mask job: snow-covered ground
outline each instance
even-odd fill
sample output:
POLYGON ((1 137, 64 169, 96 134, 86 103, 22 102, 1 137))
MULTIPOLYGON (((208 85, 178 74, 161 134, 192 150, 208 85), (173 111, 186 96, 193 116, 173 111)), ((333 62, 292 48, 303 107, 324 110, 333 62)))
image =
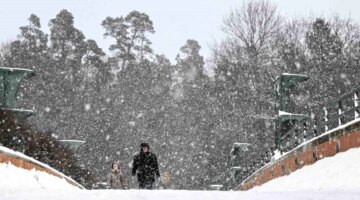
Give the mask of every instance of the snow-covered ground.
MULTIPOLYGON (((79 188, 83 188, 82 186, 69 177, 66 176, 48 165, 38 161, 33 158, 28 156, 24 154, 2 146, 0 146, 0 152, 4 153, 11 156, 20 158, 21 159, 35 164, 51 171, 57 174, 62 177, 66 177, 66 178, 79 186, 79 188)), ((14 168, 14 166, 1 163, 0 164, 1 165, 6 165, 0 168, 0 177, 3 177, 2 174, 7 174, 9 178, 19 178, 16 173, 13 173, 19 168, 14 168), (15 177, 10 175, 15 174, 15 177)), ((24 177, 28 177, 26 175, 27 170, 20 172, 24 169, 20 169, 19 173, 23 173, 24 177)), ((45 173, 37 171, 33 171, 34 173, 38 173, 42 175, 49 175, 45 173)), ((54 176, 50 176, 55 178, 57 178, 54 176)), ((0 183, 0 186, 2 186, 2 183, 0 183)), ((58 187, 56 188, 60 188, 62 187, 58 187)), ((31 177, 33 176, 28 176, 31 177)), ((48 183, 50 182, 45 182, 48 183)))
POLYGON ((205 200, 258 200, 262 199, 271 200, 301 200, 305 199, 310 200, 338 200, 342 199, 351 200, 360 200, 360 149, 352 149, 346 152, 338 154, 334 157, 326 158, 313 165, 305 167, 285 177, 279 178, 261 186, 246 192, 233 191, 229 192, 219 191, 185 191, 163 190, 146 191, 134 190, 81 190, 76 188, 65 182, 65 180, 33 170, 31 171, 17 168, 9 164, 0 164, 0 200, 78 200, 82 199, 91 200, 106 200, 113 199, 136 200, 205 200))
POLYGON ((324 158, 312 165, 305 166, 301 169, 294 172, 287 176, 281 177, 264 184, 264 185, 251 189, 254 191, 360 191, 360 148, 355 149, 351 149, 343 153, 340 153, 333 157, 324 158))
POLYGON ((34 169, 30 170, 19 168, 11 164, 1 163, 0 166, 0 192, 7 192, 12 193, 21 190, 30 191, 38 189, 78 189, 78 188, 70 184, 64 179, 59 178, 55 176, 47 174, 46 172, 38 171, 34 169))
POLYGON ((118 199, 125 200, 306 200, 360 200, 360 192, 348 192, 344 193, 340 192, 325 192, 321 193, 317 192, 235 192, 201 191, 179 191, 169 190, 149 191, 129 190, 125 191, 107 190, 93 190, 89 191, 83 190, 75 190, 71 191, 63 190, 35 190, 31 192, 29 191, 20 190, 12 193, 0 193, 0 199, 3 200, 84 200, 114 200, 118 199))

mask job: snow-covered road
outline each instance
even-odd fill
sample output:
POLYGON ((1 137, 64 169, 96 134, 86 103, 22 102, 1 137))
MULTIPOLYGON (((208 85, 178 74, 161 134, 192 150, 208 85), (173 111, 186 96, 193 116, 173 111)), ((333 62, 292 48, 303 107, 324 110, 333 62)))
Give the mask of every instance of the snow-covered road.
POLYGON ((15 190, 17 191, 0 192, 0 199, 3 200, 84 200, 142 200, 261 200, 336 200, 360 200, 360 192, 284 192, 229 192, 207 191, 174 191, 170 190, 152 191, 126 190, 128 191, 102 190, 94 190, 90 191, 82 190, 33 190, 29 191, 25 190, 15 190))

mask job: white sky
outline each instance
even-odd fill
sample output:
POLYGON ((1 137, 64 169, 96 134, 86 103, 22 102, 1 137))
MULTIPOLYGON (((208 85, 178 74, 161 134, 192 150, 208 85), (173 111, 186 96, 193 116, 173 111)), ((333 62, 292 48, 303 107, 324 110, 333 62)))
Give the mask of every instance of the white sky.
MULTIPOLYGON (((185 41, 190 38, 198 40, 202 48, 201 52, 205 57, 209 57, 209 48, 215 40, 220 40, 224 35, 221 30, 222 18, 227 15, 232 8, 239 7, 245 0, 30 0, 1 0, 0 9, 0 43, 9 40, 14 40, 19 32, 19 27, 27 24, 27 20, 31 13, 33 13, 40 17, 43 30, 48 33, 48 24, 49 20, 55 17, 61 9, 67 9, 74 15, 75 21, 75 27, 81 30, 87 38, 95 39, 99 45, 104 51, 108 52, 108 47, 113 41, 109 38, 104 39, 103 35, 104 30, 100 24, 108 15, 114 17, 127 15, 130 11, 135 10, 147 13, 154 24, 155 33, 151 38, 155 52, 159 54, 164 54, 173 61, 179 51, 180 47, 185 44, 185 41)), ((281 14, 287 17, 297 17, 313 15, 314 16, 328 16, 332 13, 335 12, 345 17, 351 16, 354 20, 360 22, 360 1, 354 0, 270 0, 277 4, 281 14)))

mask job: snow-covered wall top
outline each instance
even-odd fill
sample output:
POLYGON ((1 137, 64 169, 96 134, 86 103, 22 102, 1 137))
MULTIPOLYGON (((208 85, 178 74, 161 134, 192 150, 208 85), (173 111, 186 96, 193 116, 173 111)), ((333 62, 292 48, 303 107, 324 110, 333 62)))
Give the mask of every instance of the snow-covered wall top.
POLYGON ((4 67, 0 67, 0 70, 5 70, 14 72, 12 71, 24 71, 33 72, 33 70, 26 69, 22 68, 16 68, 4 67))
MULTIPOLYGON (((30 170, 14 166, 12 163, 0 163, 0 175, 1 179, 0 184, 0 193, 4 193, 9 194, 17 192, 23 190, 32 191, 31 194, 35 190, 39 192, 46 190, 81 190, 75 186, 68 183, 65 179, 57 177, 58 176, 51 175, 47 172, 34 169, 34 168, 30 170)), ((2 198, 0 196, 0 200, 7 199, 6 197, 2 198)), ((28 198, 21 198, 24 199, 30 199, 28 198)))
MULTIPOLYGON (((48 165, 38 161, 34 159, 19 152, 14 151, 8 148, 1 146, 0 147, 0 155, 2 154, 8 157, 9 158, 13 158, 10 160, 17 159, 23 161, 28 162, 36 166, 38 166, 41 171, 47 172, 51 172, 51 174, 56 176, 60 178, 63 178, 71 184, 78 187, 82 189, 84 189, 84 187, 83 186, 79 184, 71 178, 67 176, 53 168, 48 165)), ((0 158, 0 163, 8 161, 8 159, 6 159, 2 158, 1 160, 0 158)), ((16 163, 12 163, 15 165, 16 165, 16 163)), ((16 166, 19 167, 23 167, 21 166, 16 166)))

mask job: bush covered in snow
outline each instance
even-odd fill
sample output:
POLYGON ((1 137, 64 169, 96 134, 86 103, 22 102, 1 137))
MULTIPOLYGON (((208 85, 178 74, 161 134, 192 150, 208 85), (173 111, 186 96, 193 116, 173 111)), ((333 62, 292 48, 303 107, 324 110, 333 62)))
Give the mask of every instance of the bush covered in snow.
POLYGON ((69 176, 85 187, 90 188, 95 180, 94 175, 88 170, 81 166, 79 166, 73 152, 68 148, 64 146, 48 132, 43 132, 35 130, 25 123, 16 122, 13 115, 6 111, 0 111, 0 144, 16 151, 23 153, 60 171, 66 175, 69 176))

